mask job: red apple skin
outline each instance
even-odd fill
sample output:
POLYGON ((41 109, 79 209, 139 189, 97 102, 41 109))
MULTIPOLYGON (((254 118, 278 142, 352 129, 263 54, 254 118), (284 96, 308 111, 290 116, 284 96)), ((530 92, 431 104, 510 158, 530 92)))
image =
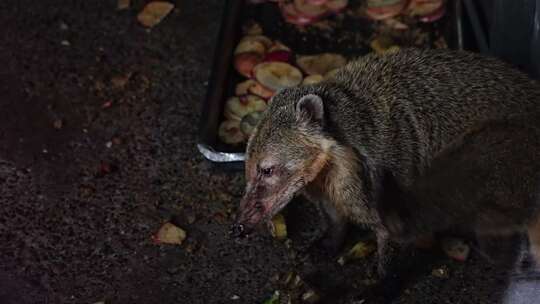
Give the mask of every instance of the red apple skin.
POLYGON ((236 55, 234 59, 234 66, 237 72, 246 77, 250 79, 252 72, 253 68, 263 60, 263 58, 260 54, 252 52, 245 53, 241 53, 236 55))
POLYGON ((277 50, 272 52, 267 53, 264 60, 265 62, 272 61, 290 62, 292 57, 292 53, 289 51, 281 50, 277 50))

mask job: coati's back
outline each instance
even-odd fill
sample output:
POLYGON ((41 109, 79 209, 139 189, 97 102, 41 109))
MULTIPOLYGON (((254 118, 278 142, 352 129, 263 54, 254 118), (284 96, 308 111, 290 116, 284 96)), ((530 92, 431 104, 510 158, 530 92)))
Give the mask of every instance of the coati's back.
POLYGON ((322 86, 329 90, 336 85, 348 96, 328 103, 330 115, 336 115, 334 120, 341 127, 349 142, 362 144, 366 147, 371 147, 373 151, 366 151, 371 157, 394 162, 388 165, 395 167, 417 167, 416 170, 423 170, 432 156, 465 129, 485 120, 540 111, 540 84, 501 61, 472 53, 441 50, 404 49, 396 53, 383 56, 369 55, 349 64, 322 86))

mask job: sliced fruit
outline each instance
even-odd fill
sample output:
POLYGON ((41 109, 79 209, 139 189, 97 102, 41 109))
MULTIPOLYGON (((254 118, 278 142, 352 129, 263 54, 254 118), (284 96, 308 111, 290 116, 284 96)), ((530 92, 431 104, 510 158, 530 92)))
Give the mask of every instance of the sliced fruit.
POLYGON ((246 95, 250 94, 258 96, 266 100, 270 98, 274 95, 274 92, 264 87, 259 83, 253 79, 249 79, 247 80, 237 84, 235 90, 235 95, 238 96, 246 95))
POLYGON ((167 222, 159 229, 157 233, 152 236, 153 241, 158 244, 160 243, 171 244, 178 244, 178 245, 182 243, 186 237, 186 232, 180 228, 172 224, 167 222))
POLYGON ((279 240, 284 240, 287 236, 287 230, 284 216, 281 214, 277 214, 272 220, 270 223, 270 229, 271 235, 275 238, 279 240))
POLYGON ((299 56, 297 59, 297 64, 306 74, 311 75, 318 74, 323 75, 332 70, 344 66, 348 61, 341 55, 333 53, 321 53, 323 54, 315 55, 299 56))
POLYGON ((240 124, 240 128, 243 133, 248 137, 250 136, 260 120, 262 116, 263 111, 255 111, 244 116, 241 121, 240 124))
POLYGON ((289 87, 293 87, 301 83, 303 78, 300 70, 293 66, 287 63, 281 62, 266 62, 256 65, 253 72, 254 77, 260 84, 269 89, 273 91, 276 91, 280 89, 289 87))
POLYGON ((227 144, 234 145, 239 144, 245 141, 245 135, 241 132, 240 127, 240 121, 236 120, 226 120, 221 123, 218 131, 218 135, 221 141, 227 144))
POLYGON ((315 75, 310 75, 304 78, 302 84, 306 85, 315 84, 320 82, 324 79, 322 75, 318 74, 313 74, 315 75))
POLYGON ((274 91, 270 90, 262 85, 256 81, 255 81, 254 85, 250 87, 248 91, 252 94, 260 97, 266 100, 270 99, 275 93, 274 91))
POLYGON ((367 8, 366 13, 371 19, 376 20, 381 20, 393 17, 399 15, 404 9, 407 2, 406 0, 368 0, 367 8))
POLYGON ((243 53, 255 52, 261 55, 264 55, 266 51, 266 47, 261 41, 249 39, 245 39, 247 40, 241 40, 236 47, 234 53, 235 55, 243 53))
POLYGON ((152 27, 160 23, 172 10, 174 8, 174 4, 168 2, 162 1, 155 1, 147 4, 143 9, 137 16, 137 20, 142 24, 147 27, 152 27))
POLYGON ((439 10, 444 6, 444 0, 411 0, 407 8, 408 15, 413 16, 426 16, 435 13, 439 10))
POLYGON ((308 25, 317 21, 318 19, 314 17, 308 17, 304 15, 301 15, 296 9, 293 3, 291 3, 279 2, 282 15, 286 22, 297 25, 301 26, 308 25))
POLYGON ((333 12, 336 13, 340 12, 346 8, 348 4, 348 0, 330 0, 325 3, 325 5, 326 7, 333 12))
POLYGON ((268 52, 266 55, 264 61, 268 62, 277 61, 284 62, 288 62, 291 60, 292 54, 290 51, 282 50, 274 50, 276 51, 268 52))
POLYGON ((409 29, 409 26, 406 24, 395 18, 390 18, 383 20, 383 23, 390 28, 396 30, 405 30, 409 29))
POLYGON ((291 53, 292 53, 292 50, 281 42, 279 41, 274 41, 274 42, 270 48, 269 47, 268 52, 279 51, 287 51, 291 53))
POLYGON ((258 65, 263 60, 263 56, 257 53, 253 52, 248 52, 246 53, 242 53, 235 55, 234 61, 234 65, 237 72, 242 75, 249 78, 252 74, 254 67, 258 65))
POLYGON ((244 95, 239 97, 231 97, 226 101, 224 114, 227 119, 240 121, 244 116, 252 112, 259 111, 263 111, 266 109, 267 105, 265 101, 259 97, 254 95, 244 95))
POLYGON ((332 77, 337 74, 337 73, 339 70, 339 68, 337 68, 332 70, 331 70, 324 75, 323 77, 324 79, 328 79, 332 77))
POLYGON ((444 16, 446 12, 446 6, 444 5, 439 9, 431 14, 426 16, 422 16, 419 20, 422 22, 427 23, 434 22, 438 20, 444 16))
POLYGON ((382 54, 395 52, 395 51, 399 50, 399 46, 398 46, 394 43, 393 39, 387 36, 379 36, 372 40, 370 44, 371 48, 378 54, 382 54))
POLYGON ((237 84, 235 88, 235 94, 236 96, 247 95, 249 92, 250 87, 251 87, 256 84, 256 81, 251 79, 247 79, 249 80, 246 80, 237 84))
POLYGON ((320 17, 328 12, 330 10, 325 6, 319 5, 315 5, 311 4, 305 0, 294 0, 294 6, 298 14, 309 18, 315 18, 320 17))

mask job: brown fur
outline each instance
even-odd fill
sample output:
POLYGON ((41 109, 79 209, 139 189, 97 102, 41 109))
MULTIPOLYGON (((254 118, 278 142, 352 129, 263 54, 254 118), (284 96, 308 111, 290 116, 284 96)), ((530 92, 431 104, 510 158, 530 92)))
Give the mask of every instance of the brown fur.
POLYGON ((374 230, 378 238, 382 274, 390 241, 400 239, 403 234, 415 235, 434 232, 456 224, 483 231, 522 228, 537 217, 540 178, 535 171, 540 165, 540 147, 536 138, 528 133, 540 131, 540 84, 499 60, 465 52, 406 49, 390 55, 368 55, 345 66, 332 78, 315 85, 285 89, 275 95, 248 143, 246 158, 248 168, 246 194, 239 218, 260 200, 271 207, 264 212, 279 212, 295 193, 305 193, 310 200, 323 202, 336 225, 345 217, 351 222, 374 230), (387 176, 396 186, 395 193, 388 195, 386 184, 387 176), (264 177, 260 164, 274 168, 273 175, 264 177), (411 199, 404 200, 401 193, 406 193, 411 199), (524 124, 512 125, 512 121, 524 124))

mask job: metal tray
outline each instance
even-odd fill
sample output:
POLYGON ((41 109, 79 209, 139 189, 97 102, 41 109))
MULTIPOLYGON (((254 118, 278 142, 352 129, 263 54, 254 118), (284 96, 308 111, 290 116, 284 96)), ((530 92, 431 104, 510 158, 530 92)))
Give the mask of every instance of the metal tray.
MULTIPOLYGON (((228 97, 233 95, 235 85, 241 78, 234 70, 232 63, 234 49, 241 36, 242 22, 247 19, 253 19, 260 23, 267 35, 267 29, 274 32, 269 34, 270 37, 279 38, 295 50, 300 50, 305 53, 320 51, 313 47, 314 43, 299 41, 298 37, 289 37, 289 42, 279 36, 288 34, 285 28, 280 30, 274 24, 279 23, 283 24, 279 11, 274 3, 269 3, 254 5, 248 4, 242 0, 227 0, 222 19, 222 23, 214 56, 212 73, 209 81, 208 92, 202 108, 201 119, 199 129, 199 140, 197 145, 198 151, 208 160, 225 168, 238 169, 243 168, 244 154, 244 147, 232 147, 219 142, 217 131, 222 118, 224 102, 228 97)), ((461 8, 458 1, 449 1, 445 24, 444 35, 450 48, 462 48, 461 8)), ((369 49, 356 46, 345 47, 341 45, 334 45, 335 50, 350 55, 361 55, 367 53, 369 49)), ((332 51, 331 48, 324 51, 332 51)))

